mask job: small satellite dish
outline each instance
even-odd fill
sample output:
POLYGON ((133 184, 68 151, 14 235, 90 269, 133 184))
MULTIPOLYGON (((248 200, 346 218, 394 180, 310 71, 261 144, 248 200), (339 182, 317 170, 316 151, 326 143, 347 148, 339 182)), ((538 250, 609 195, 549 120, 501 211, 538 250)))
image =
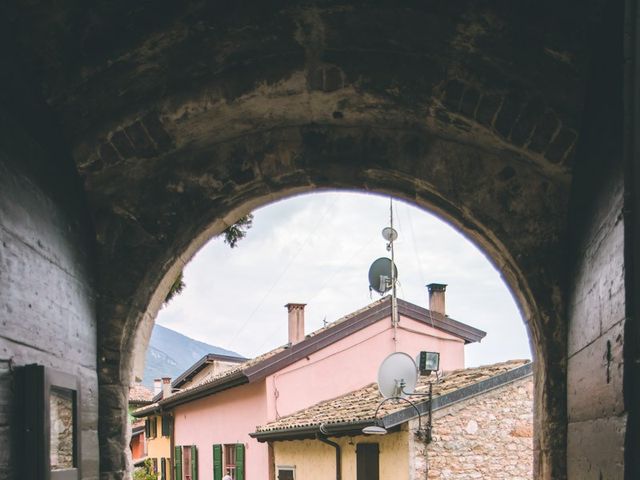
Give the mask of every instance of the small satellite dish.
POLYGON ((378 371, 378 384, 379 390, 383 397, 387 398, 394 397, 405 397, 403 390, 410 393, 414 391, 418 376, 417 368, 415 362, 408 354, 401 352, 389 354, 381 364, 378 371))
POLYGON ((391 227, 385 227, 382 231, 382 236, 386 241, 391 242, 395 241, 398 237, 398 234, 396 230, 391 227))
MULTIPOLYGON (((370 267, 368 275, 370 287, 372 289, 379 293, 384 294, 392 288, 391 275, 391 270, 392 262, 389 258, 381 257, 374 261, 370 267)), ((397 278, 398 274, 397 267, 393 264, 394 272, 394 277, 397 278)))

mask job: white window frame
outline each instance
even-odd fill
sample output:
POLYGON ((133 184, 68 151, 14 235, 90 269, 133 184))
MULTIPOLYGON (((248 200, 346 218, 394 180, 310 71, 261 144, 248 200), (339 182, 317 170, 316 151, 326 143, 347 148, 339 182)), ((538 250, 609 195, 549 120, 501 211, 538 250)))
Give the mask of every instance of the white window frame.
POLYGON ((280 471, 289 471, 293 473, 293 480, 297 479, 296 478, 296 466, 294 465, 280 465, 276 466, 276 474, 278 478, 279 476, 280 471))

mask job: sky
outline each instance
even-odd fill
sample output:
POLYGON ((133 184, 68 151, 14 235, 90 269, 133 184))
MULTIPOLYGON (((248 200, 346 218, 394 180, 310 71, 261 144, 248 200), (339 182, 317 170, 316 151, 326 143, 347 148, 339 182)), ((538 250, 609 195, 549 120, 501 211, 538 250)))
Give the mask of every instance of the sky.
MULTIPOLYGON (((268 205, 255 211, 253 226, 235 248, 231 249, 220 237, 214 238, 198 252, 184 270, 185 289, 158 313, 157 322, 197 340, 228 349, 247 357, 255 356, 287 343, 287 303, 305 303, 305 332, 309 333, 380 298, 379 294, 369 292, 368 273, 370 264, 379 257, 389 256, 380 231, 389 224, 389 198, 370 194, 334 192, 301 195, 268 205)), ((398 297, 428 309, 427 283, 446 283, 446 313, 452 318, 488 332, 481 343, 466 345, 465 360, 467 368, 517 358, 531 358, 528 336, 516 303, 500 275, 480 250, 453 227, 425 211, 399 200, 393 200, 394 225, 399 237, 394 243, 398 278, 398 297)))

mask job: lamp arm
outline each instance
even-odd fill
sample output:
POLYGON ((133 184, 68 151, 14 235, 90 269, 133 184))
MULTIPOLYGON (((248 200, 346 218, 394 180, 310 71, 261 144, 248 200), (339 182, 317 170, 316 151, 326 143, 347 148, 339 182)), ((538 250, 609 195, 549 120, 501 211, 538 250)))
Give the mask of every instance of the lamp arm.
POLYGON ((396 396, 394 397, 390 397, 386 398, 381 402, 379 404, 374 414, 374 417, 377 421, 377 417, 380 409, 383 404, 390 400, 401 400, 406 402, 410 404, 415 410, 418 416, 418 431, 421 431, 422 427, 421 424, 421 414, 419 410, 415 404, 409 400, 403 397, 396 396))

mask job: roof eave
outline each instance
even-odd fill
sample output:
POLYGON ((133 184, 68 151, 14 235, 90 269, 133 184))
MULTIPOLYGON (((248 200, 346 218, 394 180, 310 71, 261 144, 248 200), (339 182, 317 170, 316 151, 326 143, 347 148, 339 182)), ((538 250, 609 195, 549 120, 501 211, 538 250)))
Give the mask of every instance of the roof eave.
POLYGON ((316 438, 318 435, 336 437, 343 436, 353 436, 361 434, 363 428, 376 424, 375 420, 370 419, 361 421, 325 424, 323 430, 320 425, 313 425, 294 428, 289 428, 250 433, 249 435, 260 442, 273 441, 298 440, 316 438))

